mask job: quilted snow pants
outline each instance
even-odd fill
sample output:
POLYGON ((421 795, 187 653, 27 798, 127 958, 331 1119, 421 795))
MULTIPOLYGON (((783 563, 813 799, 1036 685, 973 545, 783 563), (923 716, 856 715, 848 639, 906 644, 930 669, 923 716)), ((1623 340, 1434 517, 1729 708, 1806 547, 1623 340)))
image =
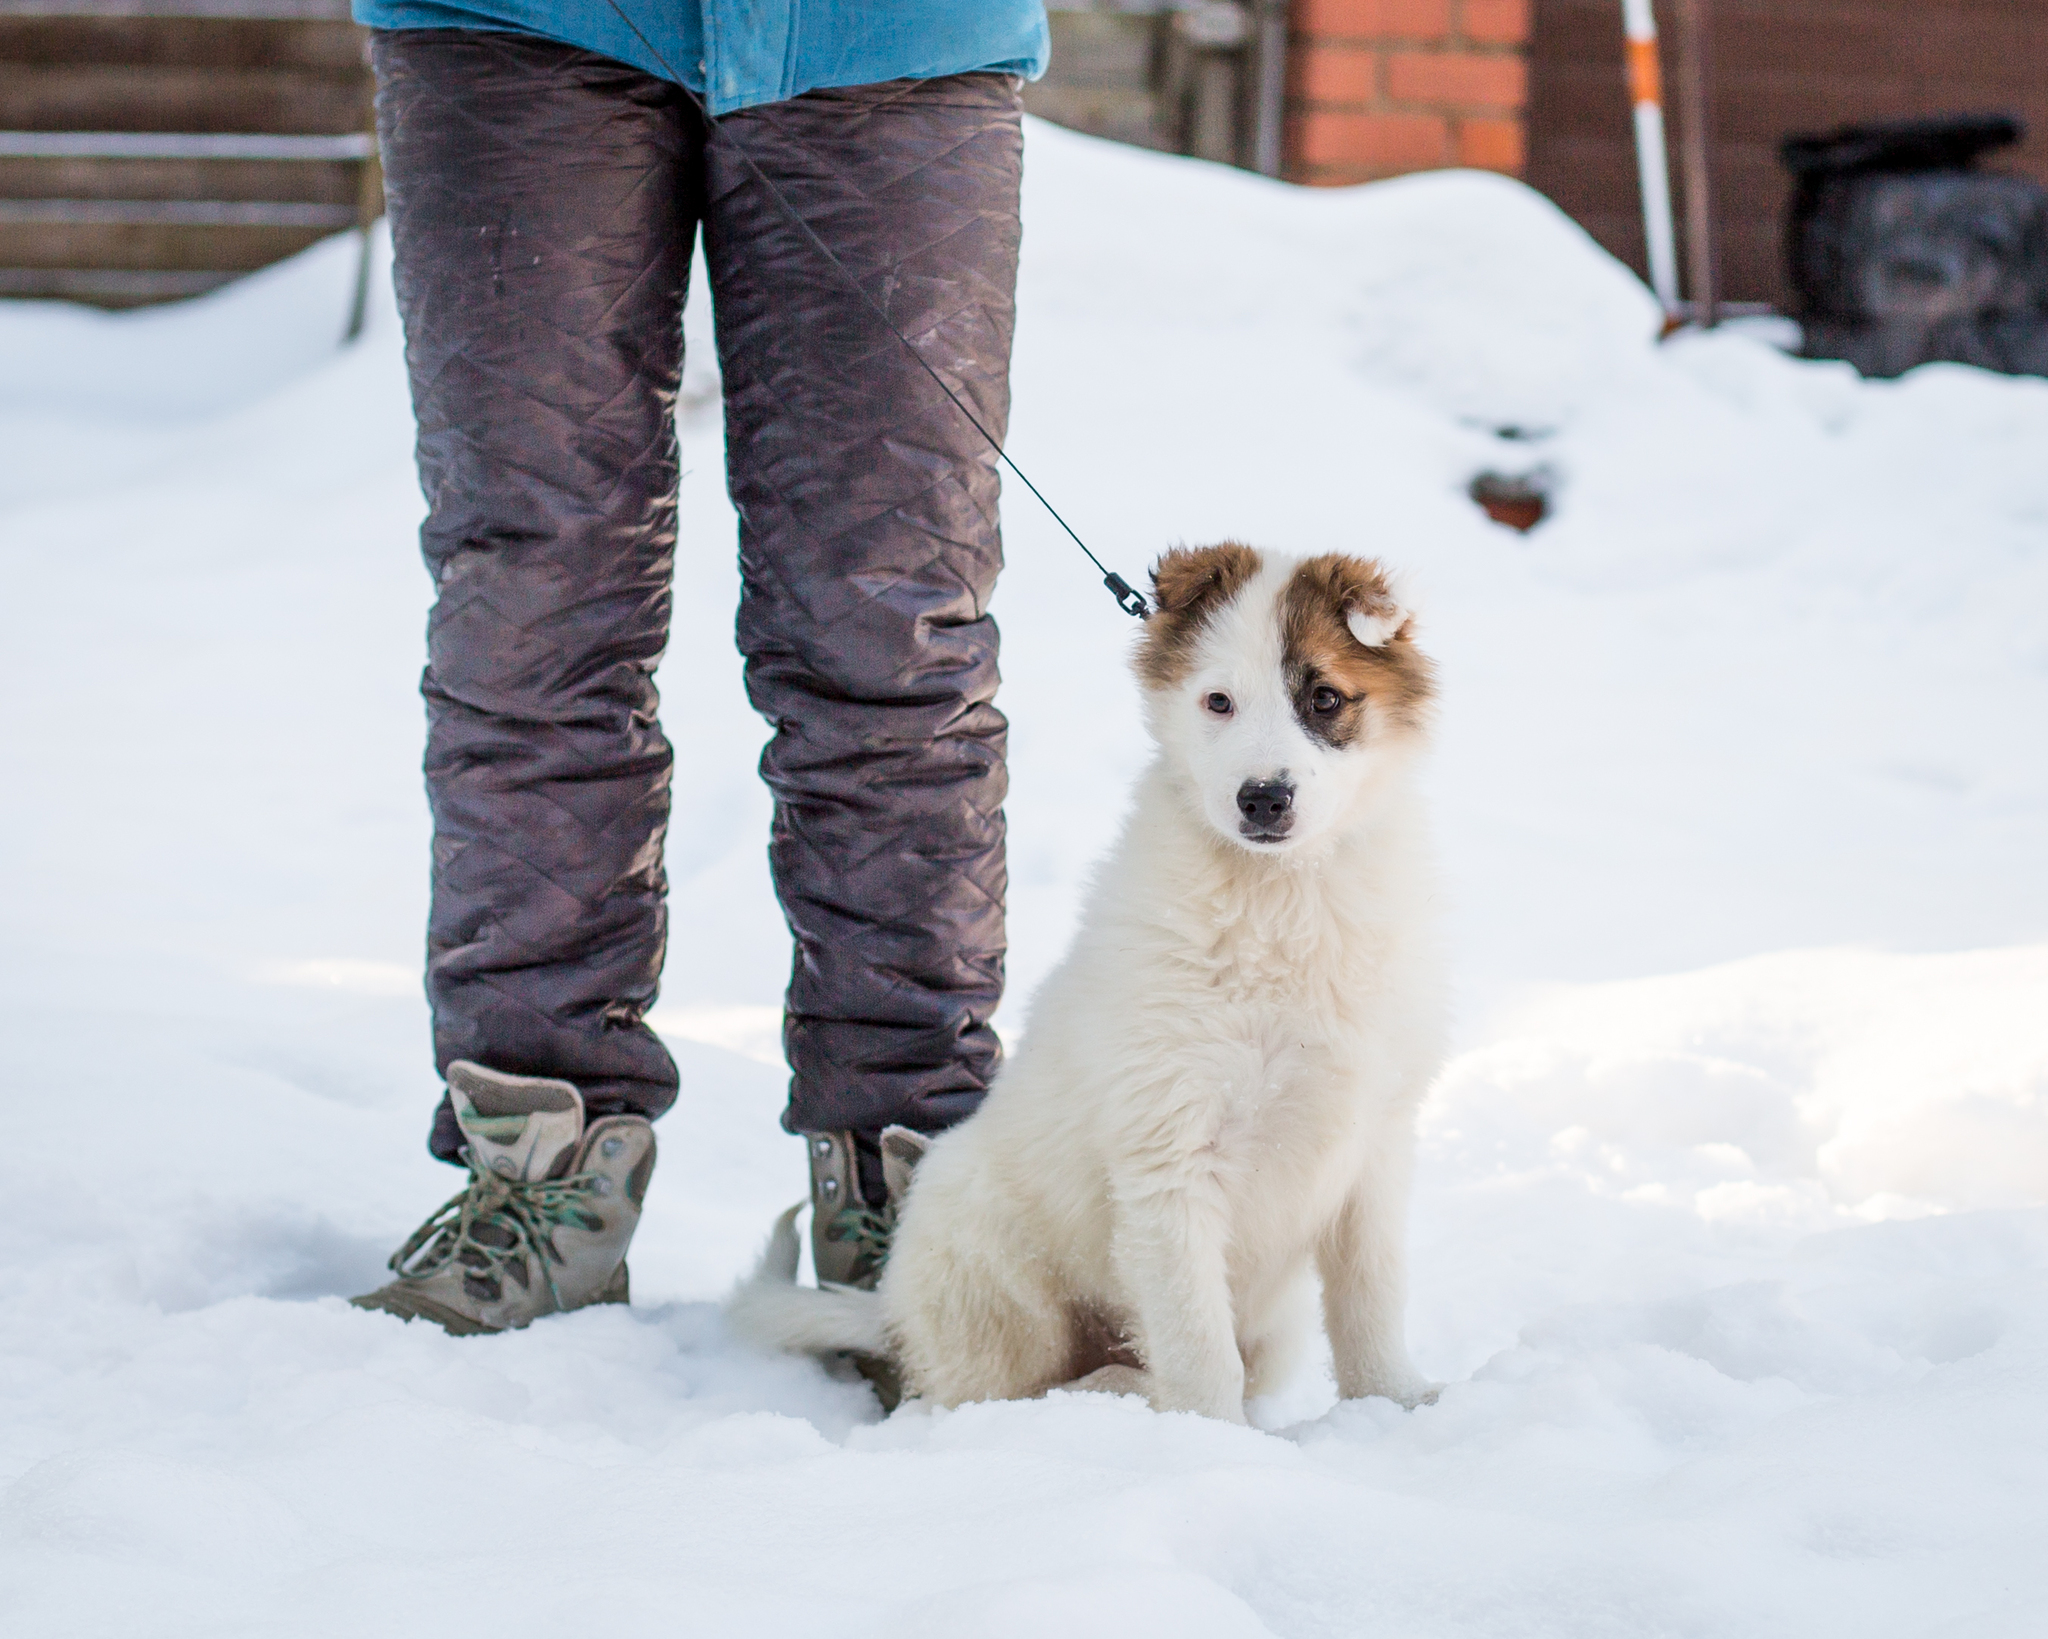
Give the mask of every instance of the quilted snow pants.
MULTIPOLYGON (((1018 230, 1021 120, 1015 81, 986 73, 818 92, 725 117, 714 136, 675 87, 604 57, 523 34, 437 29, 375 34, 378 120, 428 515, 421 540, 438 591, 428 629, 426 775, 434 825, 427 980, 438 1066, 459 1058, 577 1083, 592 1114, 662 1114, 678 1096, 675 1064, 643 1016, 656 995, 666 933, 662 854, 672 765, 651 676, 668 634, 679 465, 673 417, 692 242, 701 227, 714 297, 743 585, 737 628, 750 698, 775 730, 760 765, 775 799, 770 865, 796 948, 785 1023, 792 1131, 943 1128, 976 1107, 999 1060, 990 1021, 1003 977, 1005 721, 996 708, 997 632, 986 610, 1000 564, 997 473, 988 447, 790 219, 735 150, 744 150, 996 435, 1006 427, 1018 230)), ((430 1148, 453 1160, 460 1139, 444 1099, 430 1148)))

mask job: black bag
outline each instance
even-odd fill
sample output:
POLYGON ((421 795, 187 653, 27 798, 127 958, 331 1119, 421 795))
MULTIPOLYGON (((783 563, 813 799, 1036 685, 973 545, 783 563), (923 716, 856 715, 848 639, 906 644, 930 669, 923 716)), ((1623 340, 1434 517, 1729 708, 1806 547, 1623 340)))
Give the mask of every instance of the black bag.
POLYGON ((1792 136, 1781 144, 1781 157, 1797 178, 1788 236, 1788 255, 1807 357, 1847 359, 1867 376, 1895 376, 1923 362, 1952 361, 2009 373, 2048 374, 2048 189, 2030 179, 1974 170, 1978 156, 2018 141, 2024 130, 2017 119, 1994 114, 1843 128, 1827 136, 1792 136))

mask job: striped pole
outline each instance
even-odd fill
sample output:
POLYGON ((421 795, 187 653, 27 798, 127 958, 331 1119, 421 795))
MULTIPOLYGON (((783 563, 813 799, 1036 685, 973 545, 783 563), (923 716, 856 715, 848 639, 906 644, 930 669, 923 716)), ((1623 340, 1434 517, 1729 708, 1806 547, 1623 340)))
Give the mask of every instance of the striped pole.
POLYGON ((1629 93, 1632 104, 1651 286, 1666 314, 1675 319, 1681 312, 1662 100, 1657 28, 1650 0, 1623 0, 1629 93))

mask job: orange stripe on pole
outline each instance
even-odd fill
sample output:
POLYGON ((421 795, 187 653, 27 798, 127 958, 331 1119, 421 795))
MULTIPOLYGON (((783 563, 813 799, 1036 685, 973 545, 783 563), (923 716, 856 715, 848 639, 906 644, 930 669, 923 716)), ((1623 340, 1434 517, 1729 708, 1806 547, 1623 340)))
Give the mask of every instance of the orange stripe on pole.
POLYGON ((1661 106, 1661 70, 1657 40, 1630 39, 1626 42, 1628 83, 1632 102, 1637 105, 1661 106))

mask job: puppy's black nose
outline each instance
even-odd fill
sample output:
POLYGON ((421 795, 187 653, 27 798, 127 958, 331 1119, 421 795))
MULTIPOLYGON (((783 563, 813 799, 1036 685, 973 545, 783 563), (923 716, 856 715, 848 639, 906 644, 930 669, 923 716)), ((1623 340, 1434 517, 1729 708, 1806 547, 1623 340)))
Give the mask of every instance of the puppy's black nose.
POLYGON ((1243 820, 1241 828, 1246 834, 1276 836, 1284 833, 1292 824, 1291 806, 1294 794, 1294 786, 1285 779, 1249 780, 1241 785, 1235 801, 1243 820))

